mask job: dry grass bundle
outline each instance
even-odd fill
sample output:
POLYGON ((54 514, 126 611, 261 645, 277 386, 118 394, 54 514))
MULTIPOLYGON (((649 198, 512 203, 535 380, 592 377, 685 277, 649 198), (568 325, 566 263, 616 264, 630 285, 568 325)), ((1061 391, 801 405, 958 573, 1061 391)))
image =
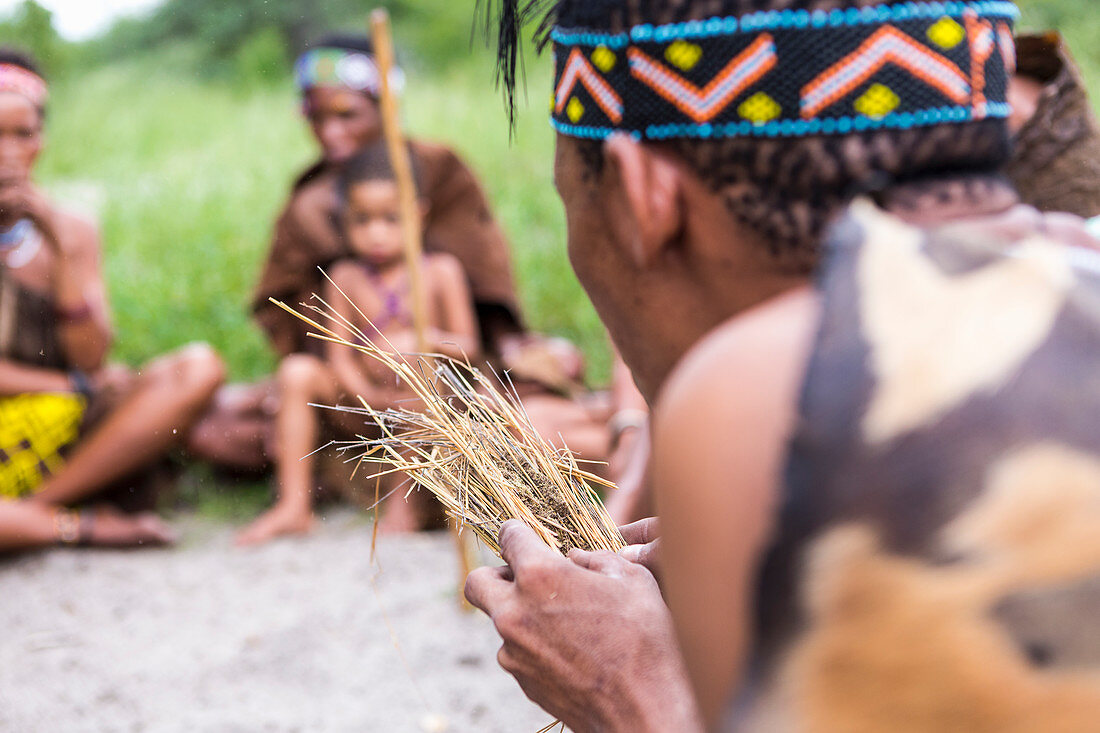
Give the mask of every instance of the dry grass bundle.
POLYGON ((365 334, 318 297, 322 307, 302 304, 340 329, 351 332, 352 340, 281 303, 275 303, 319 330, 311 336, 356 350, 389 368, 420 400, 417 409, 376 410, 360 398, 363 407, 337 408, 359 414, 381 427, 383 437, 340 444, 357 461, 387 466, 371 477, 404 471, 416 485, 431 492, 460 527, 469 527, 499 556, 497 536, 500 526, 509 519, 519 519, 533 529, 548 545, 566 554, 571 548, 618 551, 625 543, 591 485, 614 486, 580 467, 572 452, 556 450, 536 432, 518 400, 506 388, 468 363, 437 355, 399 355, 375 345, 365 334))

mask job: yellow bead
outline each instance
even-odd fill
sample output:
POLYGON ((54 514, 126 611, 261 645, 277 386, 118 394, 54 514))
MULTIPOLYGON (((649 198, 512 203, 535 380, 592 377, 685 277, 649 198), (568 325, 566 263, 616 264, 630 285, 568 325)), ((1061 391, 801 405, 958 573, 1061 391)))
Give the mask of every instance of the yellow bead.
POLYGON ((932 42, 945 49, 951 49, 957 46, 965 39, 966 33, 962 25, 950 17, 944 17, 931 26, 927 32, 927 36, 932 42))
POLYGON ((775 119, 781 115, 782 108, 774 99, 764 92, 759 92, 746 99, 738 108, 738 113, 745 119, 757 124, 762 124, 775 119))
POLYGON ((687 71, 696 66, 702 56, 703 51, 700 46, 681 40, 673 43, 666 49, 665 56, 668 61, 683 71, 687 71))
POLYGON ((566 106, 566 112, 570 120, 574 123, 578 122, 585 112, 585 106, 575 97, 573 97, 566 106))
POLYGON ((592 62, 601 72, 606 73, 612 70, 616 64, 617 59, 615 53, 605 46, 599 46, 592 52, 591 57, 592 62))
POLYGON ((855 103, 856 111, 864 115, 877 118, 883 117, 896 109, 900 103, 899 97, 888 87, 882 84, 873 84, 855 103))

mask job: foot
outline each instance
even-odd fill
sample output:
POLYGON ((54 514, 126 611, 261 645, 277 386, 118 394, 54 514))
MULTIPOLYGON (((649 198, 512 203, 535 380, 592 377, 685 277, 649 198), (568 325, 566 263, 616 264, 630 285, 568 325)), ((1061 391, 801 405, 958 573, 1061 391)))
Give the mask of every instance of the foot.
POLYGON ((234 543, 239 546, 246 546, 262 544, 281 536, 303 535, 309 533, 313 529, 314 518, 310 509, 302 509, 283 507, 276 505, 258 518, 238 534, 234 543))
POLYGON ((111 508, 104 507, 94 510, 86 535, 83 539, 88 545, 106 547, 156 547, 174 544, 177 538, 173 530, 155 515, 151 513, 127 515, 111 508))

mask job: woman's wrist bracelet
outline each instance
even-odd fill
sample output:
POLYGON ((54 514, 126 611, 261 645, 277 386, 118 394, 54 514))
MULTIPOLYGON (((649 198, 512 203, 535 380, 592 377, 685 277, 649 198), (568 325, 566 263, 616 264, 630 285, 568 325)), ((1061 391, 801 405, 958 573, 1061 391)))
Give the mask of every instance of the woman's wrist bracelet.
POLYGON ((90 380, 87 374, 80 370, 75 369, 70 371, 68 375, 70 384, 74 392, 79 394, 89 401, 92 398, 94 391, 90 380))
POLYGON ((81 520, 80 511, 57 508, 54 513, 54 526, 55 536, 59 544, 75 545, 81 540, 81 520))

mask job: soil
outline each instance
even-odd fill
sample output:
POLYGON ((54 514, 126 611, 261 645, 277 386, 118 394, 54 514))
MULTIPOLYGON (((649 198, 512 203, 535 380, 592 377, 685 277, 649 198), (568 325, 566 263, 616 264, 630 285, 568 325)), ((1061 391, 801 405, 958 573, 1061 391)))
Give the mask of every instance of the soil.
POLYGON ((457 561, 452 538, 446 532, 380 538, 375 565, 369 560, 370 524, 359 515, 342 510, 329 513, 311 536, 243 550, 232 547, 233 527, 193 518, 176 523, 184 539, 174 549, 130 551, 59 550, 0 561, 0 732, 91 731, 343 732, 500 731, 534 733, 551 721, 495 663, 500 641, 486 616, 459 610, 457 561))

